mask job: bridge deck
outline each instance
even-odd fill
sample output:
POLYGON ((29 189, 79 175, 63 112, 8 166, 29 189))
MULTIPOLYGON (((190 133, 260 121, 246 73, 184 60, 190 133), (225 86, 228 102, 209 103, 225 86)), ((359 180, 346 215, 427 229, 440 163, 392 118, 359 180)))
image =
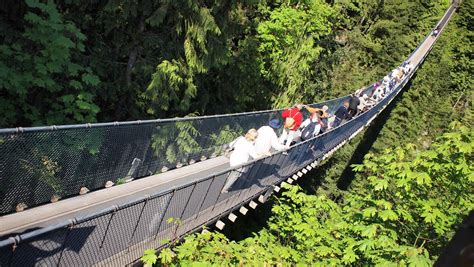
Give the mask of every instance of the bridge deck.
POLYGON ((21 212, 0 217, 0 236, 21 233, 28 229, 41 228, 63 222, 70 219, 77 218, 100 211, 115 205, 125 204, 150 194, 155 194, 162 191, 166 191, 172 188, 204 178, 212 174, 224 170, 229 167, 228 162, 228 158, 221 156, 177 169, 140 179, 124 184, 78 196, 26 210, 21 212))

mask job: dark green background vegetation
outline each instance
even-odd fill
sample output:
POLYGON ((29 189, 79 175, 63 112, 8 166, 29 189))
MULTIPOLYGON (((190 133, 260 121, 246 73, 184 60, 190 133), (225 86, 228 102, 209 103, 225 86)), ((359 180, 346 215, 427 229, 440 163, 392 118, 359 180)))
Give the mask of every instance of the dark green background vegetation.
POLYGON ((0 112, 4 115, 0 119, 0 127, 8 127, 127 120, 179 116, 190 114, 212 114, 256 110, 289 105, 297 101, 312 102, 343 95, 359 87, 374 82, 406 57, 434 24, 448 4, 448 0, 388 1, 347 0, 331 1, 155 1, 151 0, 129 1, 83 1, 77 0, 55 1, 15 1, 7 0, 0 3, 0 34, 2 41, 0 48, 0 112))
MULTIPOLYGON (((287 106, 299 101, 309 103, 344 95, 375 81, 403 61, 435 24, 449 4, 447 0, 409 0, 205 1, 186 1, 120 0, 98 1, 65 0, 61 1, 6 0, 0 2, 0 114, 0 127, 8 127, 138 119, 247 111, 287 106)), ((416 265, 429 264, 438 256, 464 215, 473 207, 472 147, 473 47, 473 0, 466 0, 407 89, 369 129, 343 148, 320 168, 304 178, 302 189, 290 188, 282 197, 273 199, 273 209, 259 222, 252 237, 246 238, 251 221, 246 221, 247 232, 237 226, 230 235, 244 240, 232 243, 220 234, 193 235, 172 252, 166 249, 160 256, 163 263, 184 264, 197 261, 233 264, 281 263, 334 264, 384 264, 399 262, 416 265), (356 166, 357 175, 351 165, 360 164, 366 152, 371 152, 364 164, 356 166)))

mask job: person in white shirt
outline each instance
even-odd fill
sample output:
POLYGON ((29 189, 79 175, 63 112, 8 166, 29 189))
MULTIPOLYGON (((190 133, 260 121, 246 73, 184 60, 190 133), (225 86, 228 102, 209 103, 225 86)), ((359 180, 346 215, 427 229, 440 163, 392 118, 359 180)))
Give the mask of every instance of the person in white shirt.
POLYGON ((272 148, 278 151, 286 150, 286 146, 280 143, 279 142, 277 134, 276 135, 275 130, 281 128, 282 125, 278 119, 270 120, 268 125, 260 127, 257 132, 258 132, 258 136, 255 141, 255 145, 254 145, 256 153, 260 155, 266 155, 270 154, 271 147, 272 148))
MULTIPOLYGON (((371 97, 367 97, 365 100, 365 103, 366 107, 365 105, 366 110, 374 106, 377 102, 378 101, 376 101, 372 98, 371 97)), ((381 86, 382 88, 384 87, 382 86, 381 86)))
POLYGON ((405 68, 400 66, 400 67, 397 68, 398 71, 396 79, 398 84, 400 82, 401 82, 405 75, 405 68))
POLYGON ((406 61, 408 62, 405 62, 404 71, 406 75, 410 73, 412 71, 413 67, 413 66, 410 62, 406 61))
POLYGON ((396 79, 398 83, 399 81, 400 74, 400 70, 401 69, 398 68, 394 69, 391 73, 391 77, 392 79, 396 79))
POLYGON ((379 101, 384 97, 383 93, 384 87, 382 86, 378 88, 377 88, 374 93, 372 97, 374 100, 378 102, 379 101))
POLYGON ((366 107, 370 107, 368 101, 367 103, 368 98, 367 94, 363 94, 363 96, 359 97, 360 104, 358 106, 359 113, 364 112, 366 107))
MULTIPOLYGON (((255 159, 259 157, 258 153, 255 151, 254 142, 258 135, 257 129, 251 129, 246 133, 245 137, 241 136, 232 142, 231 142, 229 146, 234 149, 234 150, 230 156, 229 162, 231 168, 238 166, 247 162, 252 158, 255 159)), ((227 193, 229 189, 233 184, 241 175, 247 171, 248 167, 244 166, 231 172, 221 192, 223 193, 227 193)))
POLYGON ((389 75, 386 75, 383 79, 382 84, 383 86, 388 87, 391 79, 389 75))

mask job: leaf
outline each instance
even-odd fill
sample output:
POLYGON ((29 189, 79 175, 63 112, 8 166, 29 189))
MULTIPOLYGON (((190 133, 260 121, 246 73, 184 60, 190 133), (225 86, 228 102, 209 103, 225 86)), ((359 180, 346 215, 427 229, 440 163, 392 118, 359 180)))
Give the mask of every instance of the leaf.
POLYGON ((175 255, 169 248, 164 248, 166 249, 162 249, 158 257, 160 259, 162 264, 167 264, 171 263, 175 255))
POLYGON ((344 251, 342 259, 342 262, 346 264, 350 264, 355 262, 359 257, 352 249, 346 248, 344 251))
POLYGON ((69 104, 73 102, 74 100, 74 96, 69 94, 70 95, 65 95, 60 98, 67 104, 69 104))
POLYGON ((370 217, 374 216, 377 212, 377 211, 376 207, 370 207, 365 209, 361 212, 363 212, 363 216, 366 217, 370 217))
POLYGON ((417 255, 412 257, 409 257, 408 261, 409 265, 409 266, 418 267, 422 267, 426 266, 427 267, 432 266, 432 263, 429 258, 423 255, 417 255))
POLYGON ((388 180, 386 179, 377 179, 374 186, 374 190, 377 191, 381 191, 385 189, 387 189, 388 185, 388 180))
POLYGON ((379 212, 378 216, 384 221, 391 220, 396 220, 398 219, 398 215, 392 210, 384 210, 380 212, 379 212))
POLYGON ((86 73, 82 75, 82 81, 87 84, 94 86, 98 85, 100 82, 98 76, 88 73, 86 73))
POLYGON ((144 251, 144 255, 141 257, 141 261, 146 265, 152 266, 153 265, 157 262, 158 257, 154 249, 148 249, 144 251))
POLYGON ((416 178, 417 184, 421 185, 426 184, 430 185, 432 180, 431 181, 431 177, 425 172, 420 172, 415 174, 416 178))
POLYGON ((79 108, 83 110, 90 110, 92 107, 90 103, 80 100, 77 100, 76 103, 79 108))
POLYGON ((365 228, 361 233, 362 236, 371 238, 376 236, 377 232, 378 226, 377 224, 372 224, 370 225, 365 227, 365 228))
POLYGON ((375 249, 375 241, 371 239, 366 239, 361 241, 360 240, 358 250, 365 252, 373 249, 374 247, 375 249))
POLYGON ((71 80, 69 83, 70 86, 76 89, 81 89, 83 88, 81 83, 79 81, 75 80, 71 80))
POLYGON ((326 256, 334 252, 333 249, 327 246, 317 246, 316 248, 315 246, 314 252, 315 252, 322 256, 326 256))

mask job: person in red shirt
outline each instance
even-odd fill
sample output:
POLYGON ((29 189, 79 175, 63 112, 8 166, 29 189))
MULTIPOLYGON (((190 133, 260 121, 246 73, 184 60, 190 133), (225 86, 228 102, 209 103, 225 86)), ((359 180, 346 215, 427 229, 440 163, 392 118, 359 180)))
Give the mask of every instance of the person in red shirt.
POLYGON ((289 147, 291 143, 296 136, 296 130, 300 127, 303 118, 302 114, 300 110, 303 108, 303 104, 298 104, 293 107, 287 109, 282 112, 282 117, 284 121, 284 128, 282 133, 279 139, 279 142, 287 147, 289 147))

